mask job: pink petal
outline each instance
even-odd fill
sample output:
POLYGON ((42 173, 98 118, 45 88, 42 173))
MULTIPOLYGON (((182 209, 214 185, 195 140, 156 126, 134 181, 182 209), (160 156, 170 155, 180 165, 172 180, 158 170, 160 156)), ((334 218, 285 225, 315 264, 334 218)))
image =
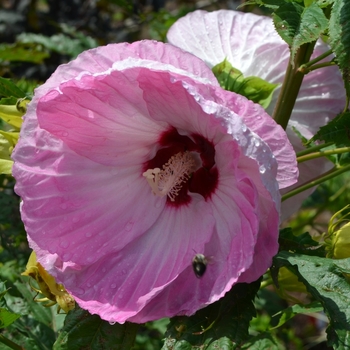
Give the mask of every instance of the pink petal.
MULTIPOLYGON (((140 87, 144 90, 144 97, 147 102, 150 115, 154 120, 164 123, 167 122, 185 133, 197 133, 203 136, 215 144, 222 140, 224 135, 230 134, 232 138, 238 141, 246 155, 256 160, 260 167, 260 174, 266 187, 269 191, 274 196, 277 184, 276 179, 277 165, 269 148, 262 139, 255 134, 251 132, 243 122, 241 116, 228 109, 212 100, 208 100, 202 97, 200 93, 205 89, 209 89, 212 93, 212 99, 215 99, 215 88, 210 86, 203 86, 197 83, 190 84, 189 80, 185 83, 181 82, 180 77, 171 76, 167 73, 153 72, 147 72, 141 71, 139 79, 140 83, 140 87), (212 115, 216 117, 208 117, 212 115)), ((242 105, 241 110, 250 110, 249 105, 254 105, 250 100, 242 99, 239 95, 232 93, 232 100, 237 99, 242 105)), ((288 143, 284 132, 277 134, 281 137, 278 142, 284 143, 288 143)), ((295 154, 289 154, 290 164, 295 164, 295 154)), ((279 201, 279 195, 275 199, 277 204, 279 201)))
POLYGON ((58 91, 53 90, 40 99, 37 108, 39 126, 61 139, 72 149, 77 153, 92 160, 109 166, 128 165, 131 161, 135 164, 140 164, 148 158, 159 135, 164 128, 149 120, 147 109, 142 97, 142 92, 134 81, 130 81, 126 71, 125 73, 115 71, 109 75, 96 77, 86 75, 79 80, 74 80, 61 84, 58 91))
POLYGON ((245 103, 246 97, 234 94, 228 91, 216 89, 218 91, 217 95, 222 99, 224 105, 233 110, 242 117, 245 124, 262 139, 266 142, 276 158, 278 165, 277 179, 280 189, 293 185, 297 181, 299 172, 292 145, 289 141, 285 139, 285 132, 264 110, 260 105, 252 103, 245 103))
MULTIPOLYGON (((130 242, 139 236, 156 221, 161 212, 164 205, 164 199, 153 196, 142 176, 142 168, 134 166, 127 169, 116 169, 98 164, 70 152, 58 154, 54 150, 41 153, 43 161, 40 166, 30 168, 28 164, 33 161, 33 157, 29 158, 27 164, 17 164, 14 174, 17 179, 16 190, 24 200, 21 208, 22 218, 28 234, 32 240, 37 242, 40 248, 59 255, 62 261, 69 261, 76 262, 81 265, 92 263, 112 251, 120 250, 130 242), (147 206, 136 205, 147 202, 147 206)), ((41 162, 39 157, 36 162, 41 162)))
POLYGON ((204 245, 209 238, 213 229, 214 221, 210 206, 202 200, 201 196, 194 194, 192 203, 187 207, 165 209, 162 213, 162 219, 157 221, 150 229, 146 230, 140 239, 133 241, 121 251, 116 251, 104 256, 94 264, 83 268, 83 272, 71 269, 56 273, 58 279, 64 281, 66 289, 76 297, 81 307, 86 308, 92 313, 98 313, 102 318, 112 322, 118 322, 123 323, 136 314, 153 298, 168 284, 172 284, 179 274, 185 270, 192 275, 191 262, 195 253, 192 247, 197 247, 202 250, 204 245))
POLYGON ((230 162, 229 154, 234 154, 239 157, 239 149, 231 142, 224 142, 217 145, 217 150, 220 155, 217 164, 221 174, 219 187, 212 200, 213 213, 216 220, 216 225, 210 240, 206 245, 204 251, 198 251, 210 259, 205 274, 201 279, 196 278, 190 266, 175 280, 167 286, 136 315, 129 320, 133 322, 144 322, 152 317, 156 319, 166 315, 170 317, 176 315, 191 315, 199 309, 221 298, 238 280, 242 282, 251 282, 258 278, 271 265, 272 257, 276 254, 278 247, 277 241, 278 233, 279 215, 268 192, 264 188, 261 181, 258 186, 260 191, 262 188, 266 199, 260 199, 261 193, 257 191, 256 184, 251 181, 245 172, 241 170, 240 165, 245 170, 253 170, 255 164, 242 157, 237 165, 237 159, 230 162), (262 211, 270 219, 269 223, 260 222, 258 204, 268 204, 262 211), (252 263, 253 257, 252 251, 255 245, 254 263, 252 263), (263 247, 261 254, 258 252, 263 247))
POLYGON ((114 65, 119 64, 121 65, 118 70, 139 66, 139 67, 146 66, 153 62, 155 62, 158 69, 168 70, 171 69, 177 69, 181 70, 183 74, 187 75, 191 74, 195 76, 200 80, 205 80, 210 81, 213 85, 218 85, 216 78, 203 61, 173 46, 154 41, 145 40, 132 43, 111 44, 86 51, 79 55, 75 60, 63 65, 59 66, 46 83, 35 90, 35 96, 40 97, 46 94, 49 90, 57 88, 61 83, 78 77, 84 75, 96 75, 110 70, 114 65))

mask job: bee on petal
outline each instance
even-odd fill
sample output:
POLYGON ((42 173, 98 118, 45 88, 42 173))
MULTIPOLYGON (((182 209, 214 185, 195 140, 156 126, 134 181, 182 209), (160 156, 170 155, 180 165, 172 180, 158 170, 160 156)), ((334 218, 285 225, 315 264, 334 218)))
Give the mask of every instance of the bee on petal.
POLYGON ((193 259, 192 262, 192 264, 193 270, 197 278, 202 278, 206 270, 208 262, 208 259, 202 254, 196 254, 193 259))

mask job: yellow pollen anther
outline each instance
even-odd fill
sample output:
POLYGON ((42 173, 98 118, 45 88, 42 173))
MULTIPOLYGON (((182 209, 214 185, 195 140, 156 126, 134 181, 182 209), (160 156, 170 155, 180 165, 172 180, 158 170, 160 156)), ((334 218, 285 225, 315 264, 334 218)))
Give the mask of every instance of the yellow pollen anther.
POLYGON ((180 152, 171 157, 168 162, 163 165, 162 169, 158 168, 150 169, 143 173, 143 175, 147 180, 152 189, 152 192, 156 195, 162 197, 167 195, 171 201, 175 201, 175 197, 177 196, 179 191, 181 190, 182 184, 188 180, 192 172, 194 171, 196 164, 194 157, 188 152, 180 152))

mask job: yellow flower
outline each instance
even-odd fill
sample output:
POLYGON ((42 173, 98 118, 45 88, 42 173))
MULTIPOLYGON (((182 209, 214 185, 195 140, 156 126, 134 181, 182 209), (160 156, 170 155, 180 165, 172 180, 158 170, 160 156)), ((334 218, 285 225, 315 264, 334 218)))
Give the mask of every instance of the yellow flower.
POLYGON ((35 252, 33 251, 30 256, 28 262, 26 266, 26 271, 22 273, 22 275, 31 277, 37 282, 38 288, 33 287, 30 283, 32 289, 44 296, 44 298, 37 299, 33 299, 38 302, 49 302, 43 306, 49 307, 54 305, 58 303, 58 313, 62 308, 66 313, 70 310, 74 309, 75 305, 74 299, 65 289, 62 284, 58 284, 53 276, 52 276, 43 268, 41 264, 37 262, 35 252))
POLYGON ((278 288, 277 292, 283 299, 292 301, 297 302, 302 302, 298 299, 302 299, 302 295, 300 293, 304 295, 308 294, 307 290, 304 284, 298 280, 298 278, 295 274, 285 267, 280 267, 278 274, 278 288))

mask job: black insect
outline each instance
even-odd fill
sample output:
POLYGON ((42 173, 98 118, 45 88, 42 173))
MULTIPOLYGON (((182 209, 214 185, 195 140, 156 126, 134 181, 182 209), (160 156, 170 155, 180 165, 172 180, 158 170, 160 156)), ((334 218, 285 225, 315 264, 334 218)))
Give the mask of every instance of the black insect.
POLYGON ((206 270, 208 262, 207 258, 202 254, 196 254, 193 259, 192 262, 192 264, 193 270, 197 278, 201 278, 204 274, 206 270))

